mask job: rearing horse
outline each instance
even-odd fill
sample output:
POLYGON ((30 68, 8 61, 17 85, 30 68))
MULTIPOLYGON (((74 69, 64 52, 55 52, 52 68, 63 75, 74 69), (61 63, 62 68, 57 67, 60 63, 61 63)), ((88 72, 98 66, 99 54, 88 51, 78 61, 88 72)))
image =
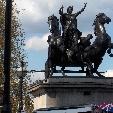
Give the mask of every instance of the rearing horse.
POLYGON ((61 57, 64 55, 64 47, 63 43, 62 38, 59 27, 59 19, 57 19, 57 17, 53 15, 51 16, 49 16, 48 19, 49 29, 51 33, 52 34, 48 36, 48 38, 47 42, 49 43, 48 54, 48 58, 45 64, 46 71, 45 75, 47 76, 45 77, 52 76, 54 70, 56 70, 56 65, 59 65, 57 66, 61 65, 61 62, 63 62, 64 58, 65 57, 61 57))
POLYGON ((86 64, 89 64, 89 67, 90 73, 97 72, 98 75, 99 76, 101 76, 97 71, 97 70, 103 59, 104 54, 105 56, 106 50, 112 57, 111 50, 113 47, 113 43, 111 43, 111 37, 107 34, 104 26, 107 22, 108 25, 110 21, 111 23, 111 19, 108 17, 103 13, 98 13, 100 14, 96 15, 96 19, 94 21, 93 25, 95 25, 94 29, 94 33, 96 37, 96 38, 92 45, 87 47, 84 51, 84 61, 88 63, 86 64), (94 67, 91 66, 92 63, 94 63, 94 67), (93 68, 93 72, 92 70, 91 68, 93 68))

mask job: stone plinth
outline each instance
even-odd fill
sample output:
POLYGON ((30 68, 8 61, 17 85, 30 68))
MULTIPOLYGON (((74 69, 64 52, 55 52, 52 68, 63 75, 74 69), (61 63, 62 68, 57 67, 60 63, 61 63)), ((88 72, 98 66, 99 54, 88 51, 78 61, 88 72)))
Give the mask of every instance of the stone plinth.
POLYGON ((101 78, 95 77, 95 78, 77 77, 54 77, 46 80, 42 81, 37 84, 31 86, 30 91, 33 94, 34 98, 35 109, 43 108, 56 107, 73 106, 75 106, 87 104, 94 104, 92 103, 98 104, 102 102, 113 102, 113 78, 101 78))

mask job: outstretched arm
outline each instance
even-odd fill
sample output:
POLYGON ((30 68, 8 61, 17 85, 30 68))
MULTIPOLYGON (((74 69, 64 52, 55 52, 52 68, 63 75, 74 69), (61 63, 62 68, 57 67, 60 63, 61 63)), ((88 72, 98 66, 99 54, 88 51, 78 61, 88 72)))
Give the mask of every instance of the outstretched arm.
POLYGON ((77 17, 77 16, 83 12, 86 7, 87 3, 84 3, 84 7, 79 11, 77 12, 75 16, 77 17))

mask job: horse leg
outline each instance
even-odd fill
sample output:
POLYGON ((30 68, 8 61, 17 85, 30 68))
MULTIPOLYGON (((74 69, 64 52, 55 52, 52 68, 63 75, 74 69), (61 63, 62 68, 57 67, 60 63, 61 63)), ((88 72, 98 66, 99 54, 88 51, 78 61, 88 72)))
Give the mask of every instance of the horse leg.
POLYGON ((66 76, 64 72, 65 67, 63 66, 62 65, 61 72, 63 76, 66 76))
POLYGON ((90 77, 94 77, 93 72, 93 68, 92 64, 88 58, 86 63, 85 63, 87 67, 86 70, 86 76, 90 77))
POLYGON ((51 68, 49 77, 53 77, 52 76, 54 72, 54 70, 52 66, 51 68))
POLYGON ((84 72, 84 66, 81 66, 82 72, 84 72))
POLYGON ((113 53, 111 53, 111 49, 113 49, 113 43, 109 43, 111 44, 108 46, 110 46, 107 51, 107 52, 111 58, 112 56, 113 58, 113 53))
POLYGON ((49 72, 49 77, 52 77, 53 74, 56 69, 56 63, 55 59, 57 51, 55 47, 53 46, 49 46, 48 56, 48 60, 49 72))
POLYGON ((100 74, 97 70, 103 59, 104 58, 101 58, 97 60, 96 61, 94 64, 94 70, 93 71, 100 77, 104 77, 104 76, 100 74))
POLYGON ((98 71, 94 72, 100 77, 105 77, 98 72, 98 71))
POLYGON ((48 74, 48 78, 52 77, 53 73, 53 68, 52 70, 53 66, 53 61, 51 57, 49 57, 48 60, 48 64, 46 64, 46 68, 49 70, 45 72, 48 74))
POLYGON ((49 61, 47 60, 45 64, 45 79, 49 78, 50 74, 49 61))
POLYGON ((55 65, 51 67, 51 71, 50 76, 51 78, 53 74, 56 70, 56 66, 55 65))
POLYGON ((86 71, 86 76, 89 77, 94 77, 92 70, 93 69, 89 66, 87 66, 86 71))
POLYGON ((68 49, 67 50, 66 52, 67 54, 68 59, 71 63, 73 60, 72 59, 73 51, 68 49))
POLYGON ((101 58, 99 59, 97 59, 94 63, 94 69, 93 70, 94 72, 97 71, 97 70, 103 59, 101 58))
POLYGON ((91 73, 87 67, 86 70, 86 77, 90 77, 91 73))

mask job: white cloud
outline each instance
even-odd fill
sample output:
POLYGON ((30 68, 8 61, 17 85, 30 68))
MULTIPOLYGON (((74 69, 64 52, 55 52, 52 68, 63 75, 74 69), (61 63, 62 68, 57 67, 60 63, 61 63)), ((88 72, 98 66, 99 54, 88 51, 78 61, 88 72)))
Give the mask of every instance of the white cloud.
POLYGON ((47 41, 48 37, 49 34, 46 34, 41 37, 35 36, 34 36, 30 38, 26 41, 26 49, 30 49, 40 51, 47 49, 48 45, 47 41))
MULTIPOLYGON (((82 14, 77 17, 78 24, 78 28, 82 33, 83 31, 83 36, 85 36, 89 33, 92 33, 93 35, 94 30, 92 26, 94 20, 97 13, 103 12, 112 19, 113 17, 112 13, 113 7, 113 0, 75 0, 14 0, 17 4, 17 8, 21 11, 20 16, 21 16, 20 20, 21 19, 23 25, 23 29, 24 29, 28 37, 29 37, 29 33, 30 35, 31 37, 26 41, 26 48, 28 49, 40 51, 47 49, 48 43, 47 45, 46 39, 47 41, 47 35, 44 35, 42 34, 48 33, 49 29, 47 22, 48 16, 52 15, 53 13, 59 18, 60 15, 57 13, 59 13, 59 9, 63 4, 64 8, 64 13, 65 13, 67 8, 69 5, 73 5, 74 10, 73 13, 75 13, 81 9, 84 5, 85 2, 87 2, 87 6, 85 10, 82 14), (44 36, 41 36, 43 37, 35 36, 34 34, 37 34, 38 33, 40 34, 44 36), (32 34, 34 36, 31 36, 32 34), (21 10, 24 9, 26 10, 21 10)), ((112 36, 113 34, 112 30, 111 30, 113 26, 113 19, 112 21, 108 26, 106 29, 109 35, 112 36)))
POLYGON ((85 10, 78 18, 78 26, 82 32, 86 32, 90 30, 91 29, 90 26, 91 26, 94 19, 95 19, 95 15, 100 12, 104 12, 112 17, 113 17, 111 14, 112 14, 112 10, 113 2, 112 0, 100 0, 98 5, 98 0, 92 0, 94 1, 88 0, 83 0, 79 1, 71 0, 65 1, 67 0, 15 0, 16 4, 17 2, 17 7, 21 12, 21 9, 25 9, 26 10, 22 11, 21 19, 23 20, 23 24, 25 28, 26 29, 30 29, 29 32, 31 29, 31 32, 43 32, 43 33, 48 31, 47 27, 45 27, 46 25, 47 19, 48 16, 53 14, 53 13, 57 16, 59 16, 58 11, 59 13, 59 9, 62 5, 63 3, 64 7, 64 12, 66 12, 66 8, 70 5, 73 5, 74 7, 74 12, 76 12, 80 10, 84 5, 84 2, 87 2, 87 6, 85 10), (33 27, 34 25, 34 29, 33 27), (43 28, 40 28, 41 27, 43 28))
MULTIPOLYGON (((48 33, 46 34, 41 37, 35 36, 31 37, 25 42, 26 44, 26 49, 34 50, 41 51, 46 50, 48 47, 49 46, 47 42, 48 37, 50 33, 48 33)), ((91 32, 84 32, 83 31, 82 36, 86 36, 85 37, 89 34, 91 34, 91 32)))
POLYGON ((113 77, 113 70, 109 70, 103 75, 106 77, 113 77))
POLYGON ((44 17, 46 16, 44 15, 48 15, 45 13, 49 12, 47 0, 44 0, 44 2, 41 0, 15 0, 16 4, 17 4, 17 8, 21 11, 23 10, 21 9, 25 9, 23 13, 22 11, 23 15, 21 15, 23 18, 28 19, 34 21, 38 21, 44 17))

